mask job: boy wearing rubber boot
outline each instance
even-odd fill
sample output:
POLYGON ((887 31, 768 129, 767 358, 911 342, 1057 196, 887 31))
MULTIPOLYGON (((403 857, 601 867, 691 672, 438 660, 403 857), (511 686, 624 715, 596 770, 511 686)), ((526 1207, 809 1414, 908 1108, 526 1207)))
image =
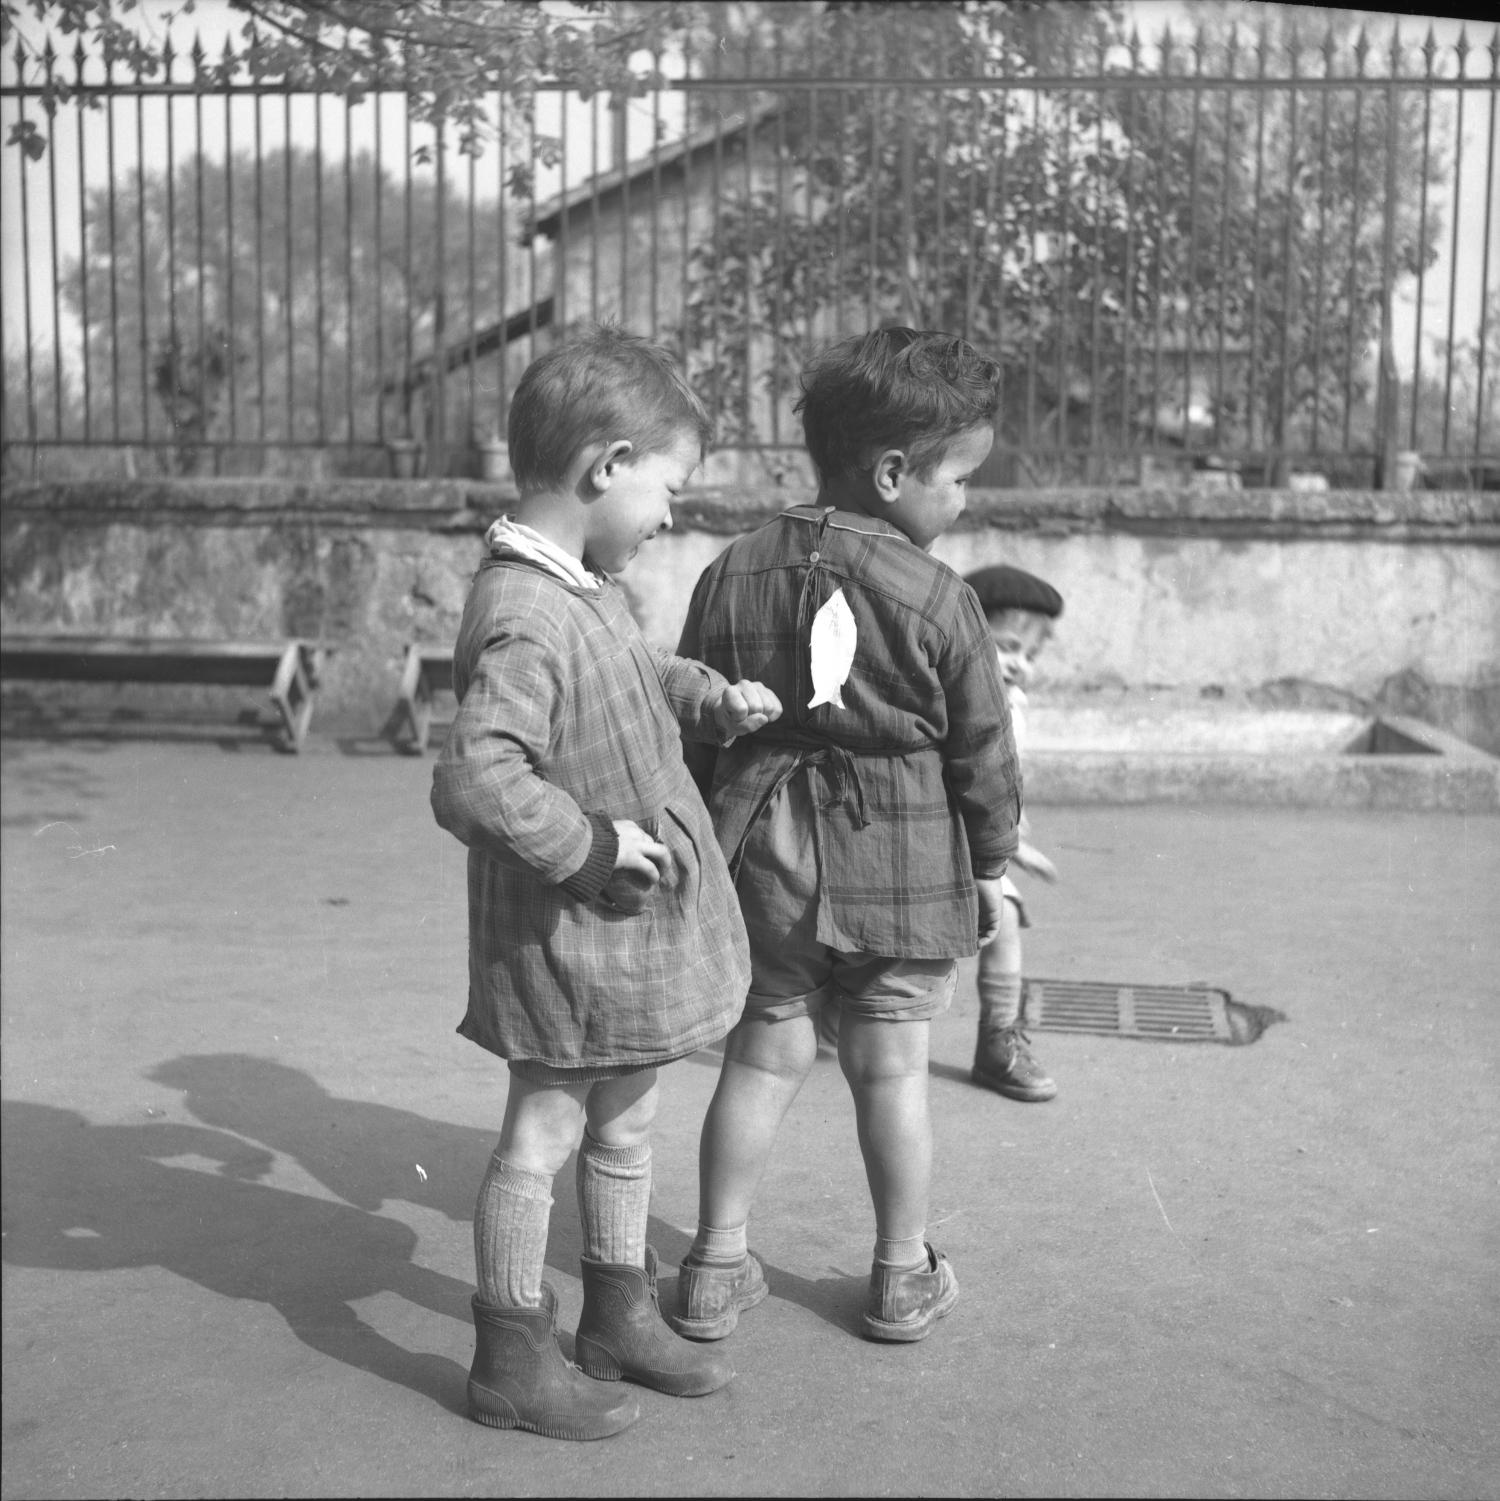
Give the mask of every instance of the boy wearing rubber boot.
POLYGON ((966 507, 966 485, 992 446, 999 368, 960 338, 892 327, 838 344, 809 364, 798 409, 820 484, 815 504, 795 507, 724 550, 697 583, 679 648, 727 674, 762 680, 785 706, 781 718, 752 739, 706 754, 686 748, 732 871, 750 938, 752 977, 744 1014, 731 1034, 701 1137, 699 1229, 682 1266, 673 1328, 695 1339, 719 1340, 767 1293, 761 1266, 747 1247, 747 1217, 781 1123, 817 1056, 819 1012, 840 1008, 839 1062, 851 1090, 877 1232, 861 1329, 871 1340, 921 1340, 959 1295, 953 1267, 925 1241, 932 1146, 927 1087, 929 1020, 951 1004, 957 965, 997 931, 1005 866, 1016 845, 1021 792, 1005 696, 984 618, 971 590, 929 550, 966 507))
POLYGON ((467 598, 453 658, 459 710, 435 767, 431 801, 437 821, 468 846, 469 998, 459 1033, 508 1061, 509 1081, 502 1128, 475 1206, 476 1350, 468 1384, 469 1414, 481 1423, 573 1439, 602 1438, 628 1427, 640 1410, 620 1378, 686 1397, 711 1393, 734 1376, 728 1360, 683 1341, 664 1324, 657 1301, 655 1254, 646 1243, 658 1067, 720 1040, 739 1014, 749 974, 744 926, 704 806, 681 761, 682 736, 726 743, 776 717, 773 695, 647 645, 615 580, 643 542, 671 523, 670 504, 701 460, 709 429, 706 413, 663 349, 607 328, 542 356, 517 385, 507 434, 520 503, 488 531, 488 552, 467 598), (542 1280, 554 1177, 576 1147, 584 1300, 571 1366, 556 1342, 556 1295, 542 1280))
MULTIPOLYGON (((1021 1102, 1044 1102, 1057 1096, 1057 1085, 1032 1053, 1028 1035, 1021 1029, 1022 929, 1031 925, 1020 890, 1008 872, 1002 884, 1004 899, 999 934, 980 954, 977 979, 980 1012, 971 1077, 975 1083, 1021 1102)), ((985 611, 1009 702, 1018 757, 1024 766, 1026 689, 1033 679, 1036 661, 1050 637, 1063 608, 1062 596, 1051 585, 1022 569, 995 564, 965 577, 985 611)), ((1051 883, 1058 877, 1053 863, 1029 842, 1029 823, 1023 812, 1020 829, 1021 839, 1011 867, 1051 883)))

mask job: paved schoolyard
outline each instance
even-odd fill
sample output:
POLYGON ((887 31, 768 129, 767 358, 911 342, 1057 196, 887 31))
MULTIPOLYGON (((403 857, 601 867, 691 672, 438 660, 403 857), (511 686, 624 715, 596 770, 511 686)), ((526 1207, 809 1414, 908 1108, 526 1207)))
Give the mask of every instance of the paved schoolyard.
MULTIPOLYGON (((1048 1106, 1015 1105, 966 1083, 975 1012, 970 965, 953 1011, 933 1028, 937 1165, 931 1238, 953 1258, 964 1292, 956 1311, 922 1345, 878 1348, 854 1334, 873 1233, 846 1094, 833 1061, 822 1060, 789 1121, 750 1228, 774 1293, 730 1341, 739 1375, 727 1391, 693 1402, 643 1392, 637 1427, 603 1444, 572 1445, 477 1427, 462 1416, 472 1270, 469 1212, 503 1109, 504 1069, 455 1034, 465 983, 462 850, 430 820, 427 762, 324 736, 291 759, 246 736, 7 739, 3 746, 4 1496, 836 1494, 1500 1496, 1500 1004, 1500 818, 1205 807, 1037 808, 1036 835, 1065 878, 1034 896, 1026 966, 1034 974, 1122 981, 1208 981, 1289 1016, 1248 1047, 1034 1034, 1062 1094, 1048 1106)), ((695 1209, 695 1139, 717 1064, 704 1053, 665 1072, 651 1234, 668 1269, 686 1249, 695 1209)), ((581 1301, 571 1169, 558 1179, 550 1265, 569 1336, 581 1301)))

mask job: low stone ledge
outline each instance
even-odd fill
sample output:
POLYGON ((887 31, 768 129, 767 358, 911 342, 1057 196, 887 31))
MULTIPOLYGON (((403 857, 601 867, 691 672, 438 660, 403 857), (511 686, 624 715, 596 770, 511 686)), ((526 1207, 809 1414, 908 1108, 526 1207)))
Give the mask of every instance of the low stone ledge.
POLYGON ((7 485, 0 506, 4 516, 132 525, 258 526, 294 522, 339 526, 474 530, 484 515, 491 519, 516 497, 512 486, 461 480, 406 481, 375 479, 312 481, 221 479, 157 479, 132 481, 100 480, 7 485))
MULTIPOLYGON (((1059 535, 1091 531, 1118 531, 1152 535, 1280 538, 1315 536, 1500 542, 1500 492, 1324 492, 1139 489, 1121 487, 1065 490, 974 490, 955 531, 1022 530, 1059 535)), ((812 489, 784 489, 751 493, 720 486, 689 490, 675 508, 679 523, 714 533, 738 533, 759 524, 789 506, 814 502, 812 489)))
MULTIPOLYGON (((990 529, 1059 535, 1110 531, 1146 535, 1273 539, 1314 537, 1500 543, 1500 492, 1251 491, 1120 488, 975 491, 955 530, 971 532, 990 529)), ((290 522, 448 531, 480 531, 517 498, 514 484, 459 479, 429 480, 352 479, 340 480, 151 479, 8 484, 0 503, 3 514, 99 524, 250 526, 290 522)), ((754 528, 789 506, 813 502, 816 493, 808 487, 758 488, 703 486, 686 491, 674 510, 678 527, 729 536, 754 528)))

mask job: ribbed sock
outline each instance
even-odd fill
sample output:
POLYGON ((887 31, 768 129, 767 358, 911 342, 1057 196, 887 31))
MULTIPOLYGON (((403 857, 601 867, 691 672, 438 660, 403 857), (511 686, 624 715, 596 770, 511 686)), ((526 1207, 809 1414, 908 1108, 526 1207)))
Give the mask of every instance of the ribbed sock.
POLYGON ((689 1255, 694 1262, 708 1266, 730 1266, 742 1263, 747 1253, 747 1223, 725 1228, 709 1226, 700 1221, 689 1255))
POLYGON ((1017 1025, 1020 1015, 1022 987, 1022 974, 1018 971, 987 971, 981 966, 978 982, 980 1009, 979 1029, 981 1033, 1017 1025))
POLYGON ((910 1271, 927 1270, 929 1265, 924 1232, 912 1237, 904 1238, 892 1238, 877 1236, 873 1259, 875 1266, 900 1271, 910 1271))
POLYGON ((536 1307, 542 1305, 541 1286, 552 1202, 550 1176, 518 1169, 504 1162, 497 1150, 492 1156, 478 1195, 474 1224, 475 1254, 480 1301, 497 1307, 536 1307))
POLYGON ((614 1148, 600 1144, 585 1131, 577 1159, 576 1179, 580 1220, 584 1235, 584 1255, 593 1261, 644 1267, 651 1183, 651 1150, 649 1144, 614 1148))

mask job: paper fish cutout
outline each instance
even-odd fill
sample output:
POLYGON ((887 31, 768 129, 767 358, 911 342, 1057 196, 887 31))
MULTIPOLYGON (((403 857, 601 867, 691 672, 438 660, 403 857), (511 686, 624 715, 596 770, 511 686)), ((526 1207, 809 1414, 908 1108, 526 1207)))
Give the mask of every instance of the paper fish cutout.
POLYGON ((840 587, 817 611, 810 630, 810 662, 814 693, 807 706, 811 709, 827 702, 840 709, 845 707, 840 690, 850 674, 856 650, 857 630, 855 619, 840 587))

